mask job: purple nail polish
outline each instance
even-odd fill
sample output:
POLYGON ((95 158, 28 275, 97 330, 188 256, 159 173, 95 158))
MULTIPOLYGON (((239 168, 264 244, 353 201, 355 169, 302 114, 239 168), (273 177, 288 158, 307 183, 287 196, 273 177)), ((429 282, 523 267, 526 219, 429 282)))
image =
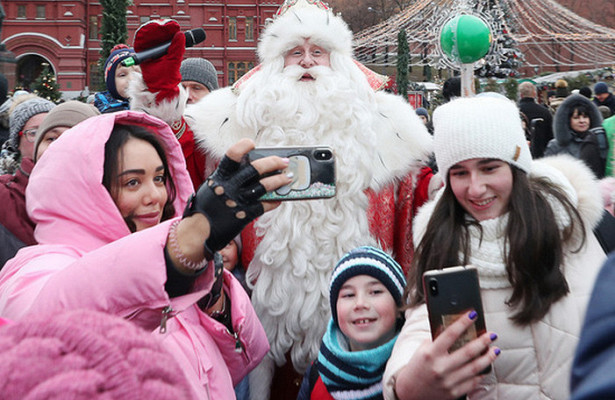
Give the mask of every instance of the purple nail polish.
POLYGON ((477 312, 475 311, 473 311, 467 316, 472 320, 476 319, 477 315, 477 312))
POLYGON ((490 336, 491 341, 493 341, 497 339, 498 338, 497 334, 493 333, 491 333, 490 336))
POLYGON ((495 356, 499 356, 501 352, 502 351, 498 348, 495 348, 494 353, 497 355, 495 356))

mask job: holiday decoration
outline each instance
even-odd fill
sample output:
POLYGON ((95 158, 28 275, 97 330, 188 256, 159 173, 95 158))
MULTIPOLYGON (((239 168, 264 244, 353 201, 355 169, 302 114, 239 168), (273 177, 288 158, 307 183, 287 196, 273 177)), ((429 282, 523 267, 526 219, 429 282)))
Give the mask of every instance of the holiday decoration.
POLYGON ((518 69, 529 67, 532 74, 546 71, 577 69, 593 69, 615 66, 615 29, 599 25, 580 17, 553 0, 418 0, 413 2, 401 12, 378 24, 355 34, 355 55, 358 60, 375 69, 395 65, 395 58, 387 56, 394 54, 399 29, 406 30, 411 57, 410 66, 423 66, 427 80, 429 68, 459 70, 459 63, 452 61, 441 49, 439 42, 441 29, 447 21, 458 15, 466 14, 478 16, 489 25, 492 35, 492 43, 488 54, 474 64, 476 76, 507 78, 518 76, 518 69))
POLYGON ((406 34, 405 30, 400 30, 398 37, 397 71, 396 82, 398 90, 398 94, 402 96, 403 98, 407 98, 408 76, 408 65, 410 56, 408 52, 408 46, 406 34))
POLYGON ((49 64, 43 63, 44 68, 40 75, 35 81, 32 86, 33 92, 38 96, 53 102, 57 103, 61 98, 60 86, 57 82, 55 77, 49 68, 49 64))
MULTIPOLYGON (((103 8, 101 26, 101 42, 102 48, 100 52, 101 56, 98 63, 100 76, 104 78, 104 65, 106 60, 110 54, 111 50, 115 45, 125 43, 128 37, 127 24, 126 17, 127 7, 133 3, 129 0, 101 0, 100 3, 103 8)), ((96 89, 101 91, 106 90, 105 81, 101 79, 99 85, 96 89)))
POLYGON ((474 63, 486 55, 491 45, 491 33, 489 27, 484 21, 477 17, 472 15, 461 15, 453 18, 444 25, 440 34, 440 44, 445 54, 455 61, 463 63, 474 63))

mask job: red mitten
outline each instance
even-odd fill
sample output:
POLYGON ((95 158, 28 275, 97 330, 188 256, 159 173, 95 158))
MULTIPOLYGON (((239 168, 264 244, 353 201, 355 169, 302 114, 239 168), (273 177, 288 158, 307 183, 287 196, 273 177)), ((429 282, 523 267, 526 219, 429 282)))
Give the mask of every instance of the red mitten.
POLYGON ((135 33, 134 45, 134 49, 137 53, 157 46, 167 42, 171 41, 170 47, 165 55, 158 58, 145 61, 140 65, 144 81, 149 91, 156 94, 156 104, 166 99, 173 99, 179 95, 179 90, 178 86, 181 81, 180 67, 185 51, 185 34, 181 32, 178 22, 174 20, 167 19, 165 20, 152 20, 140 26, 135 33))

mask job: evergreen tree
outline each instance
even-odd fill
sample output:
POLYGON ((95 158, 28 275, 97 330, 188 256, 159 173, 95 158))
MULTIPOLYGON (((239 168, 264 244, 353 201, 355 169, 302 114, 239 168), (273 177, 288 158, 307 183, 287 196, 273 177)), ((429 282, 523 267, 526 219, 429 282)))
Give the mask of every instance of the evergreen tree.
POLYGON ((513 101, 517 101, 518 93, 518 83, 516 79, 512 78, 508 78, 504 83, 504 87, 506 95, 506 97, 513 101))
POLYGON ((491 92, 500 93, 500 87, 496 79, 492 77, 493 78, 489 78, 484 88, 483 87, 483 92, 491 92))
POLYGON ((44 63, 44 68, 42 72, 32 85, 33 91, 38 96, 56 103, 60 100, 61 96, 60 88, 57 82, 55 77, 51 71, 48 64, 44 63))
POLYGON ((397 75, 396 79, 398 94, 407 100, 408 75, 409 57, 410 59, 409 51, 409 47, 405 30, 403 29, 399 31, 397 39, 398 43, 397 44, 397 75))
POLYGON ((513 20, 510 16, 510 11, 506 3, 493 0, 488 0, 487 5, 490 10, 499 11, 503 12, 503 18, 492 21, 496 28, 492 38, 499 45, 495 47, 500 49, 503 60, 498 64, 486 63, 474 73, 478 76, 485 77, 508 78, 515 78, 520 75, 518 71, 524 59, 524 54, 518 49, 517 43, 510 34, 509 29, 514 31, 516 27, 511 25, 513 20))
MULTIPOLYGON (((104 75, 104 64, 110 53, 112 48, 117 44, 126 43, 128 35, 126 17, 127 7, 132 4, 132 0, 99 0, 103 8, 101 26, 101 38, 102 48, 100 52, 101 56, 99 60, 99 70, 102 78, 104 75)), ((97 90, 105 90, 105 86, 104 79, 101 79, 103 85, 97 90)))

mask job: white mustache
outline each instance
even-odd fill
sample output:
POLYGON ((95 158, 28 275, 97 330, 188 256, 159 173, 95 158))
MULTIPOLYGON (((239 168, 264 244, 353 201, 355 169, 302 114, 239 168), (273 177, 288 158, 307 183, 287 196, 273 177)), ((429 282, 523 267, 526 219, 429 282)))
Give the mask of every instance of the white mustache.
POLYGON ((312 76, 315 80, 324 75, 330 74, 331 71, 329 67, 320 66, 316 66, 306 69, 298 65, 292 65, 284 68, 283 73, 284 76, 294 80, 298 80, 302 78, 306 73, 312 76))

